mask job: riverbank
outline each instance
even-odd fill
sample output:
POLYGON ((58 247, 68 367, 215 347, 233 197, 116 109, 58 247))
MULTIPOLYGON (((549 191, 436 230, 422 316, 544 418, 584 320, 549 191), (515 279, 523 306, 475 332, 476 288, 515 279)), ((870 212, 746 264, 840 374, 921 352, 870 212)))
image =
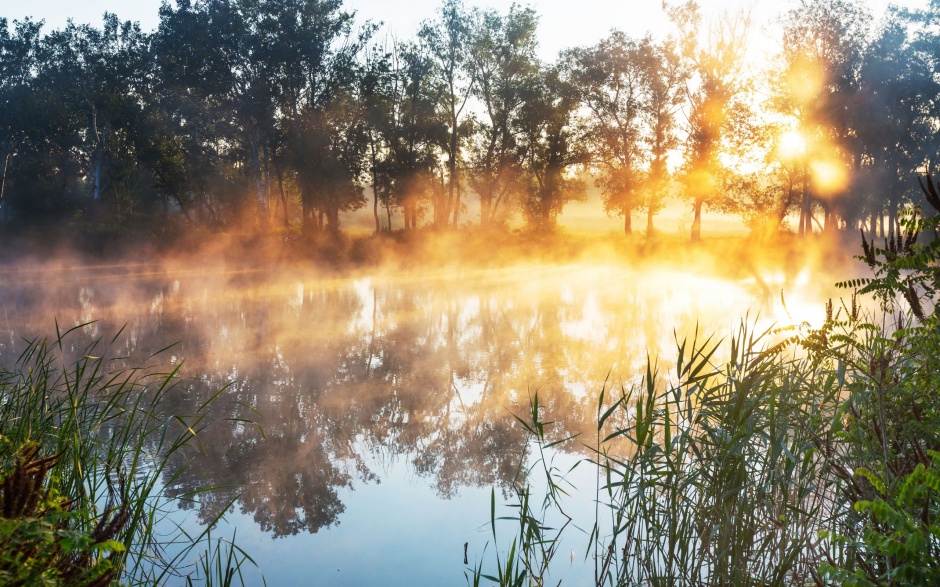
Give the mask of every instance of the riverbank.
POLYGON ((627 236, 615 233, 579 232, 559 228, 551 231, 503 230, 466 227, 459 229, 421 229, 378 234, 359 233, 305 237, 275 231, 269 234, 247 233, 191 233, 167 243, 149 239, 126 239, 109 246, 93 245, 71 238, 44 238, 36 234, 10 234, 0 254, 0 270, 24 272, 57 266, 65 271, 80 267, 149 265, 172 270, 215 266, 234 271, 289 271, 297 267, 336 276, 362 271, 387 272, 508 267, 531 263, 605 263, 626 264, 639 269, 650 267, 680 269, 691 273, 735 279, 753 276, 758 270, 771 269, 790 273, 807 269, 829 275, 856 275, 861 266, 852 259, 859 249, 859 237, 840 233, 803 238, 783 233, 772 238, 747 236, 712 236, 696 242, 675 235, 627 236))

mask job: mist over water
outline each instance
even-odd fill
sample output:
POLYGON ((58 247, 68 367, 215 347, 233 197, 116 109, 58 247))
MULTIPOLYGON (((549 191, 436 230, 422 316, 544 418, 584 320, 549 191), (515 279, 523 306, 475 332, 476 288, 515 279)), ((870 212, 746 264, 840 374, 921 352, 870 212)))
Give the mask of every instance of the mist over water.
MULTIPOLYGON (((683 271, 670 264, 634 264, 604 259, 389 271, 366 268, 344 274, 325 274, 302 262, 291 266, 145 263, 87 266, 51 263, 4 267, 0 284, 0 365, 12 365, 28 340, 82 325, 68 336, 67 352, 78 355, 98 337, 109 341, 118 366, 147 365, 167 372, 182 363, 178 385, 166 412, 187 415, 224 387, 214 409, 214 421, 199 433, 202 450, 188 454, 191 466, 169 487, 176 496, 202 491, 197 502, 180 502, 180 516, 195 528, 234 501, 230 521, 238 528, 238 544, 256 558, 270 585, 290 584, 320 576, 329 584, 463 584, 462 543, 469 542, 470 564, 486 543, 490 487, 505 498, 525 478, 527 437, 512 415, 526 413, 535 392, 561 434, 594 433, 596 397, 603 385, 628 388, 641 382, 649 355, 664 374, 673 366, 676 339, 695 332, 725 336, 747 315, 760 329, 802 321, 821 322, 833 280, 812 267, 779 265, 745 271, 683 271)), ((588 455, 572 442, 559 457, 572 463, 588 455)), ((592 492, 590 474, 577 473, 592 492)))

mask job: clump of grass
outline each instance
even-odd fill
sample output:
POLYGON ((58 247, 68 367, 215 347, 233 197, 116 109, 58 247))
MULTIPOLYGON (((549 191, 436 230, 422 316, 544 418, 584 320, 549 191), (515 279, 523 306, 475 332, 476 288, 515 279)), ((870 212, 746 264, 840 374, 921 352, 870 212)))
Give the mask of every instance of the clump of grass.
MULTIPOLYGON (((822 328, 797 327, 796 332, 756 332, 745 323, 730 341, 730 360, 715 362, 719 343, 694 339, 679 343, 675 376, 662 377, 650 362, 640 389, 621 389, 612 397, 606 384, 597 403, 597 436, 587 445, 598 473, 597 513, 588 537, 587 557, 593 561, 595 585, 851 585, 866 586, 937 585, 940 577, 940 324, 935 297, 940 289, 940 238, 919 246, 916 235, 940 228, 940 215, 924 219, 914 212, 902 223, 903 233, 880 248, 863 240, 863 259, 875 276, 841 284, 876 296, 881 314, 862 314, 855 294, 838 312, 830 301, 822 328)), ((544 533, 520 532, 507 560, 497 560, 499 573, 484 573, 482 561, 473 571, 474 586, 486 579, 501 585, 543 585, 553 550, 534 549, 521 542, 544 540, 544 533)), ((553 445, 536 398, 524 427, 540 447, 553 445)), ((515 519, 523 529, 538 523, 526 521, 531 491, 521 491, 515 519)), ((547 519, 547 510, 562 507, 556 491, 548 490, 539 519, 547 519)), ((933 205, 940 190, 928 175, 924 189, 933 205)), ((549 489, 559 485, 558 477, 549 477, 549 489)))
MULTIPOLYGON (((719 344, 711 339, 680 343, 675 378, 670 382, 650 363, 641 389, 619 389, 615 395, 605 386, 598 399, 596 437, 587 446, 600 480, 596 521, 587 533, 587 554, 593 562, 596 585, 790 585, 810 580, 813 572, 813 550, 826 506, 825 489, 829 475, 813 443, 814 424, 831 418, 838 404, 839 388, 834 379, 815 378, 811 364, 787 356, 785 344, 770 344, 771 331, 755 334, 745 325, 731 341, 731 359, 721 367, 713 363, 719 344)), ((537 550, 534 562, 517 557, 519 568, 513 573, 504 568, 499 574, 477 574, 500 585, 540 585, 550 559, 537 550)), ((559 442, 551 439, 536 400, 525 428, 540 447, 549 447, 559 442)), ((545 503, 561 508, 557 488, 546 492, 545 503)), ((526 491, 517 511, 525 512, 530 497, 526 491)), ((563 480, 556 474, 547 487, 562 487, 563 480)), ((528 553, 532 548, 517 546, 509 552, 528 553)), ((548 458, 543 452, 536 460, 548 458)))
POLYGON ((207 531, 199 536, 176 535, 164 539, 164 509, 170 502, 161 492, 181 472, 173 466, 175 455, 197 445, 209 401, 189 416, 164 414, 164 397, 181 391, 175 387, 180 367, 166 373, 146 364, 128 367, 126 358, 109 356, 110 345, 98 340, 82 348, 74 348, 71 335, 78 327, 57 334, 55 339, 30 342, 13 367, 0 370, 0 566, 0 584, 58 585, 162 584, 177 576, 190 575, 207 584, 231 584, 240 577, 240 566, 251 559, 231 543, 213 541, 207 531), (199 555, 202 561, 187 569, 185 561, 199 555), (168 543, 173 543, 174 554, 169 555, 168 543))

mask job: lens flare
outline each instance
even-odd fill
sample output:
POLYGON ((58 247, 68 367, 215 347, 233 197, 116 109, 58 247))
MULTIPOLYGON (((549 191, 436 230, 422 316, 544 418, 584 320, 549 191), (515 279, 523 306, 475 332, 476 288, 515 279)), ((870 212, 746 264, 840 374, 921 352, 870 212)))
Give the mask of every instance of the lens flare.
POLYGON ((778 149, 780 156, 785 159, 793 160, 803 156, 806 151, 806 144, 805 140, 800 132, 795 130, 784 132, 779 138, 778 149))
POLYGON ((812 102, 817 99, 824 86, 825 80, 824 75, 819 65, 809 58, 800 56, 792 63, 785 76, 785 82, 789 89, 790 94, 796 105, 801 106, 812 102))
POLYGON ((830 196, 846 188, 848 184, 848 174, 844 166, 838 162, 831 160, 819 160, 810 164, 810 167, 814 189, 819 196, 830 196))

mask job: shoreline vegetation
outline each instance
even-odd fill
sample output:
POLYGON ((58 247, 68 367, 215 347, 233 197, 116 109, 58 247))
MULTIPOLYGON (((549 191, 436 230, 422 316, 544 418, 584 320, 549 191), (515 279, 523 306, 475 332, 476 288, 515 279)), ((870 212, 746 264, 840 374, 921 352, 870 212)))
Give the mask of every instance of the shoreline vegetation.
POLYGON ((8 235, 9 246, 0 251, 0 271, 23 274, 52 265, 64 270, 79 270, 84 266, 135 264, 168 267, 219 266, 233 269, 274 270, 302 267, 328 275, 341 275, 362 271, 395 272, 424 270, 502 268, 529 263, 599 263, 624 264, 638 268, 659 267, 679 268, 694 273, 713 273, 730 278, 748 277, 765 267, 793 272, 820 269, 828 275, 858 275, 862 266, 851 258, 862 242, 856 233, 820 233, 809 239, 786 233, 768 239, 757 235, 713 235, 694 242, 674 234, 637 235, 629 239, 617 234, 555 228, 549 231, 520 229, 505 231, 467 225, 459 229, 431 227, 374 234, 354 233, 305 240, 291 233, 198 233, 170 242, 130 239, 104 252, 77 239, 20 234, 8 235))
POLYGON ((185 452, 198 449, 208 407, 218 394, 189 414, 164 413, 166 396, 186 392, 178 378, 179 365, 169 373, 157 369, 160 357, 151 356, 142 364, 134 365, 112 351, 113 341, 99 340, 78 349, 71 334, 83 324, 44 339, 29 343, 13 366, 0 369, 0 582, 4 585, 83 587, 178 584, 211 586, 241 584, 241 566, 253 562, 232 540, 212 535, 217 520, 210 521, 199 535, 188 534, 169 517, 176 501, 198 500, 199 495, 171 495, 166 491, 185 467, 185 452))
MULTIPOLYGON (((548 584, 564 536, 579 532, 584 560, 593 567, 595 585, 781 585, 926 586, 940 583, 940 317, 935 310, 940 277, 939 214, 922 218, 915 212, 903 219, 900 236, 879 247, 864 240, 860 258, 868 265, 871 276, 837 283, 849 293, 842 301, 828 304, 825 324, 759 332, 745 320, 727 341, 709 337, 677 341, 679 359, 674 373, 661 373, 649 362, 643 384, 627 389, 604 384, 597 401, 595 437, 559 437, 544 418, 537 393, 531 400, 531 412, 516 418, 529 434, 534 460, 527 472, 539 481, 518 487, 508 514, 498 517, 494 494, 489 517, 495 549, 479 551, 466 574, 469 585, 530 586, 548 584), (577 465, 596 468, 599 478, 594 525, 578 529, 565 511, 570 485, 551 459, 551 448, 577 442, 592 455, 577 465), (501 541, 496 525, 516 528, 511 542, 501 541), (879 306, 862 309, 857 294, 871 294, 879 306), (716 364, 719 349, 730 349, 730 360, 716 364), (935 237, 918 244, 921 232, 935 237)), ((940 192, 929 176, 922 185, 930 204, 940 213, 940 192)))

